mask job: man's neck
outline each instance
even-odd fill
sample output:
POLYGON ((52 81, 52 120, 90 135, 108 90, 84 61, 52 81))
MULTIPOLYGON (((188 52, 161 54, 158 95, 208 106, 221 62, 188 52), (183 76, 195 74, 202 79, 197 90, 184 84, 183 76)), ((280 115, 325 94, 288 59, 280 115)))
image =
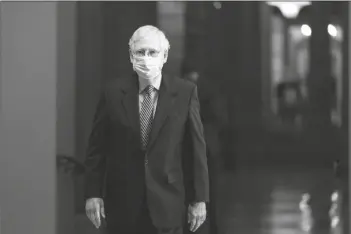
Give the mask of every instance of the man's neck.
POLYGON ((138 76, 139 83, 139 87, 142 89, 146 87, 148 85, 152 85, 157 89, 159 89, 162 77, 162 74, 159 75, 151 79, 146 79, 139 77, 138 76))

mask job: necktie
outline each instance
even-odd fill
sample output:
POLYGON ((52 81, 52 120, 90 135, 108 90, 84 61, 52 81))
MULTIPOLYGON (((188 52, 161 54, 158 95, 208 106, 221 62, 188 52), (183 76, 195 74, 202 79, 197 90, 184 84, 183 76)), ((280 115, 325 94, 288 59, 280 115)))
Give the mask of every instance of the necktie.
POLYGON ((148 144, 149 136, 152 126, 154 106, 153 105, 153 94, 154 88, 152 85, 148 85, 143 91, 144 95, 144 99, 142 103, 140 114, 140 123, 141 137, 141 141, 143 149, 146 149, 148 144))

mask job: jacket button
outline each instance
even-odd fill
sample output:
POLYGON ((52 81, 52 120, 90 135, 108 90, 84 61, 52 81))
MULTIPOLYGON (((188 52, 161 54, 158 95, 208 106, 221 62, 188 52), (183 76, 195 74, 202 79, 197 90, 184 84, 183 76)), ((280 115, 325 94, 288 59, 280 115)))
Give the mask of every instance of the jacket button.
POLYGON ((149 164, 148 163, 148 160, 146 158, 145 160, 145 165, 149 164))

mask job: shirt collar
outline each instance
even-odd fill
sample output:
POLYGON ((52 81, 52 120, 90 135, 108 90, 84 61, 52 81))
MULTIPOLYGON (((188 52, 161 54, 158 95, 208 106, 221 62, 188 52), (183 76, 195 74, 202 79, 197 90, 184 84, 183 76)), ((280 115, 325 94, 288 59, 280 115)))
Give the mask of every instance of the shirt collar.
POLYGON ((148 81, 147 81, 144 79, 138 77, 139 85, 139 93, 141 93, 148 85, 152 85, 157 91, 158 89, 159 91, 162 78, 162 75, 159 76, 152 80, 148 81))

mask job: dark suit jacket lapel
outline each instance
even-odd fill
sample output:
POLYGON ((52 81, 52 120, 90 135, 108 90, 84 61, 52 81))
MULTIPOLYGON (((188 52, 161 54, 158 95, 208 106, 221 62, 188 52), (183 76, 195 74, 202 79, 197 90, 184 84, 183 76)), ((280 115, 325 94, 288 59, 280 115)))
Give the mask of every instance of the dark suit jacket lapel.
POLYGON ((163 125, 166 120, 174 102, 176 94, 176 90, 175 90, 173 85, 172 84, 172 78, 165 75, 163 75, 160 88, 159 93, 158 101, 155 116, 153 122, 152 128, 148 145, 148 149, 150 149, 154 143, 163 125))
POLYGON ((139 86, 137 76, 136 74, 129 78, 131 79, 126 79, 121 88, 124 95, 122 99, 123 106, 125 110, 126 115, 129 120, 131 127, 134 133, 137 134, 140 143, 140 131, 139 110, 139 86))

